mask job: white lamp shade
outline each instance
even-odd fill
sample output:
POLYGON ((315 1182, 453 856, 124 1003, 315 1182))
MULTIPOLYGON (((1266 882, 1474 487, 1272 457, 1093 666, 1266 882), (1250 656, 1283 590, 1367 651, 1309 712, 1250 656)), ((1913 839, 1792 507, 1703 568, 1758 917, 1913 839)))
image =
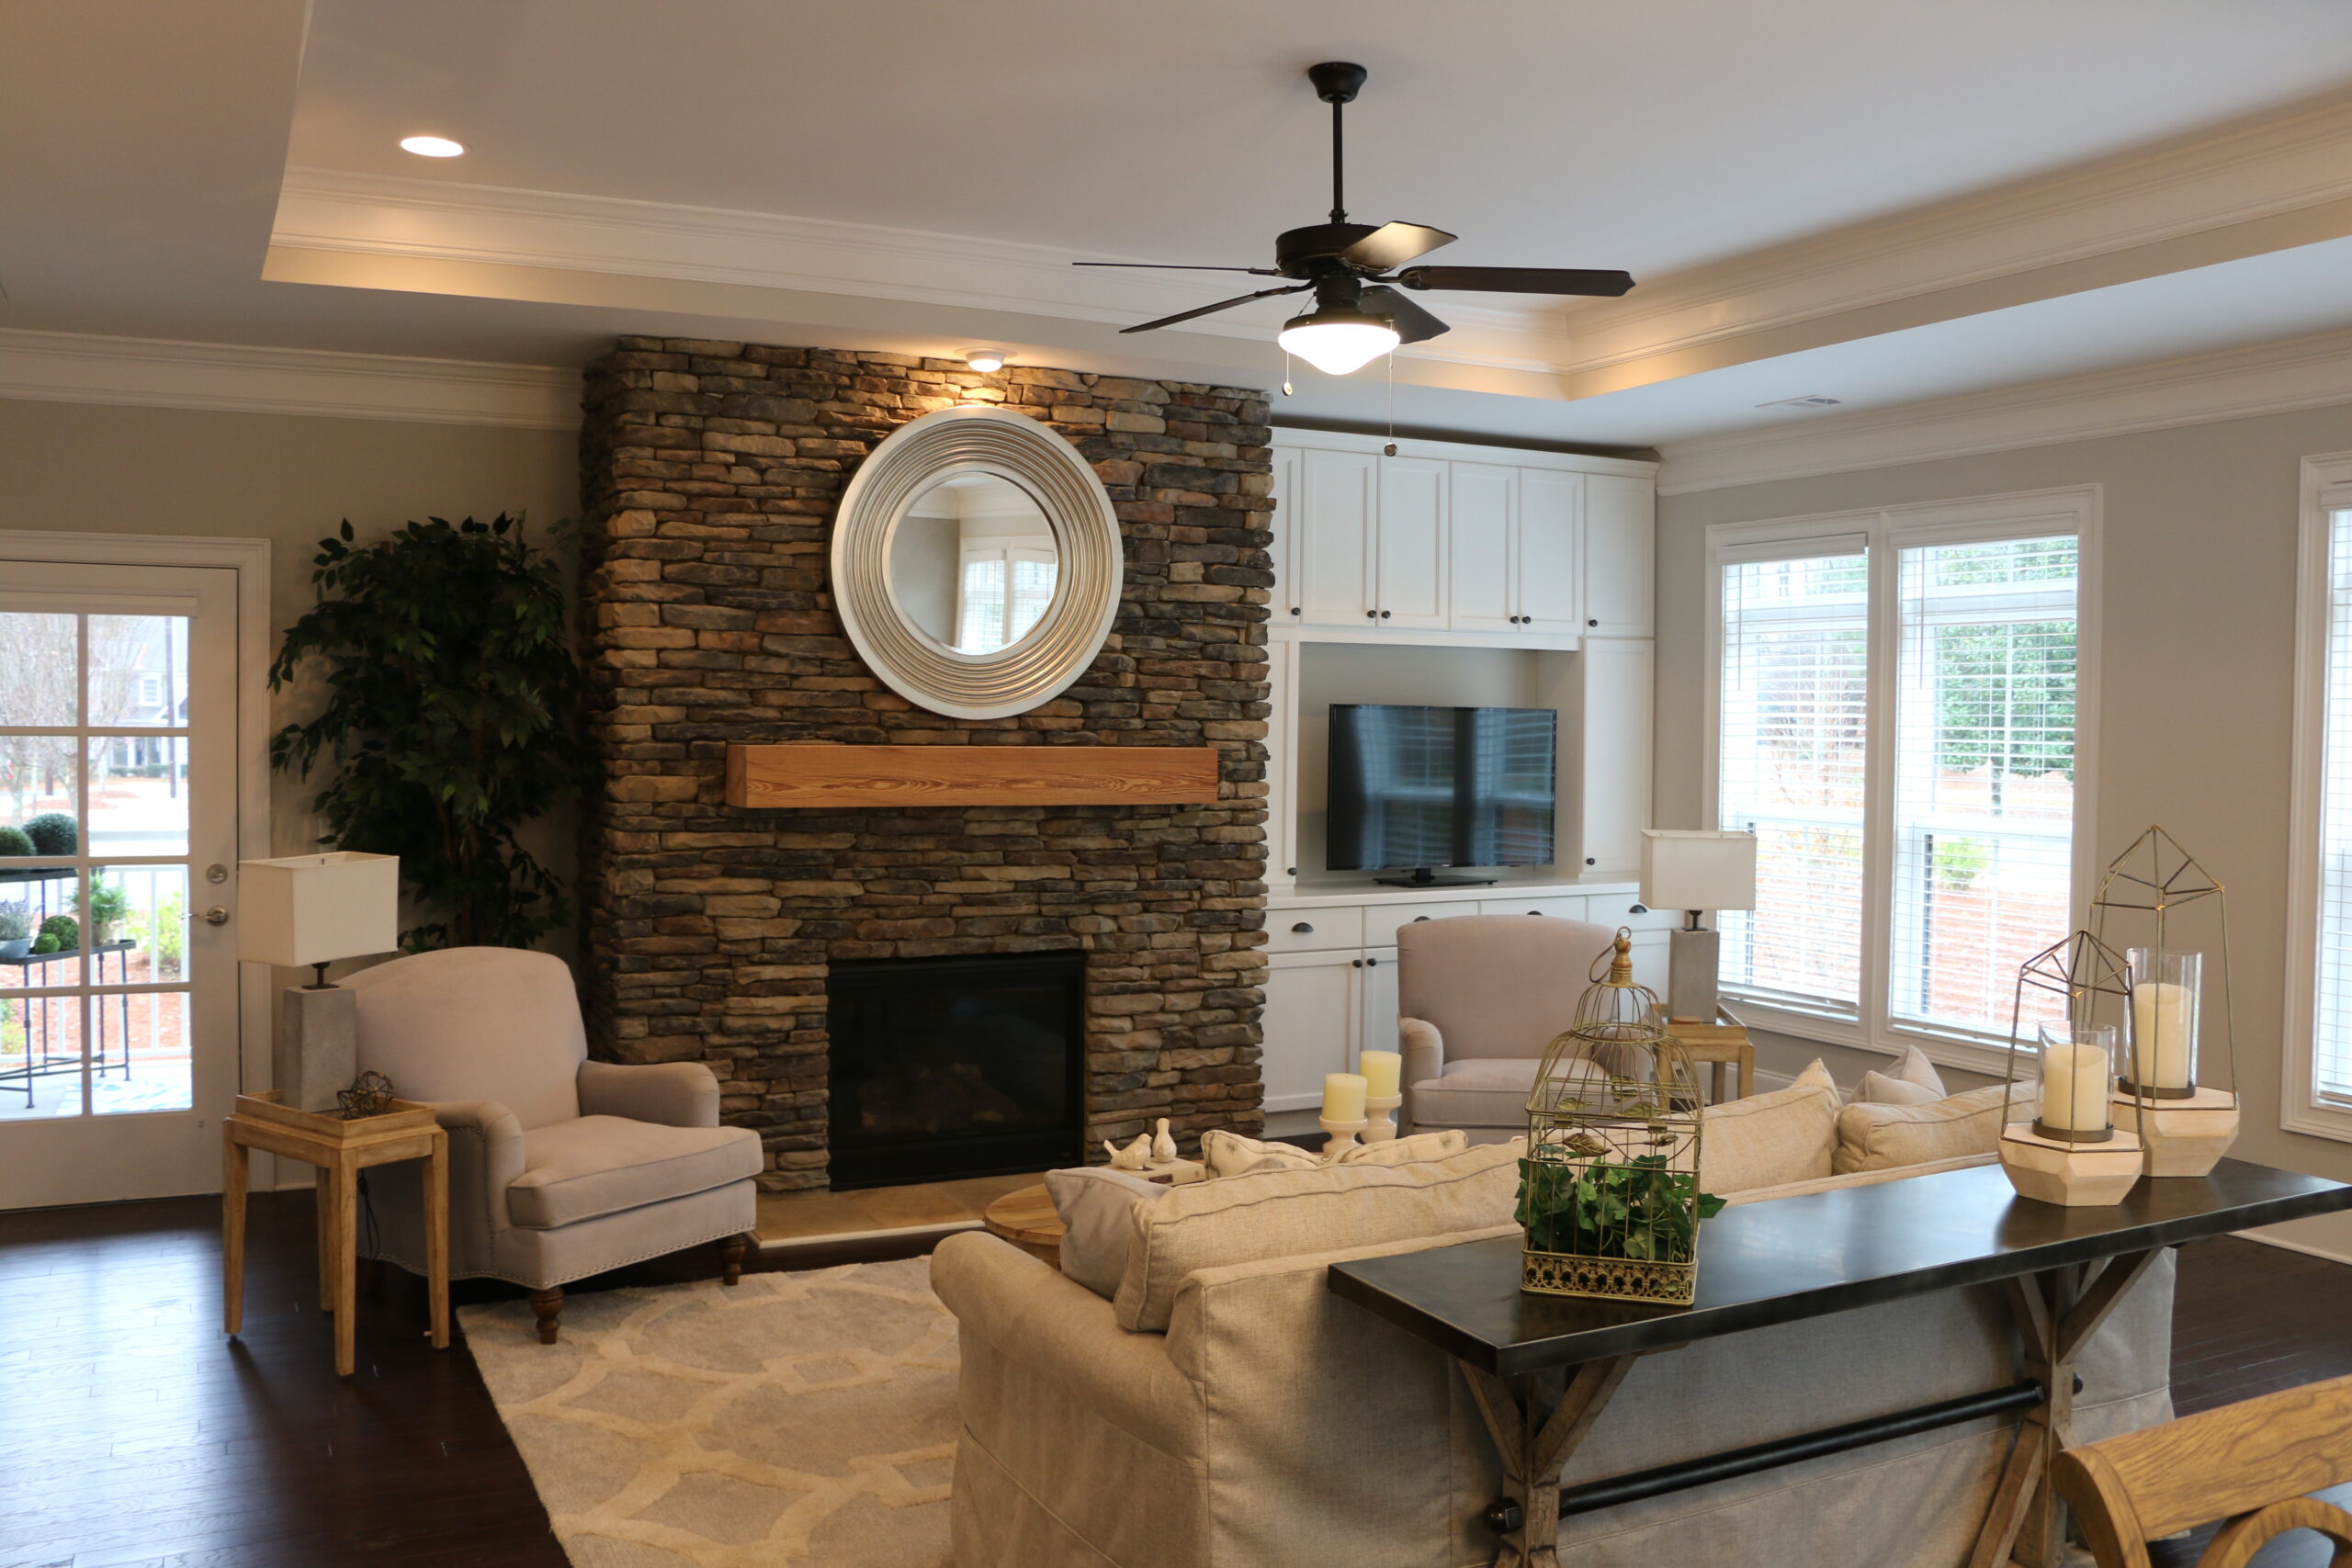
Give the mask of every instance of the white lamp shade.
POLYGON ((1755 903, 1756 840, 1753 833, 1736 831, 1649 829, 1643 832, 1641 864, 1641 900, 1652 908, 1690 910, 1750 909, 1755 903))
POLYGON ((399 857, 346 852, 240 862, 238 925, 240 959, 293 967, 392 951, 398 946, 399 857))

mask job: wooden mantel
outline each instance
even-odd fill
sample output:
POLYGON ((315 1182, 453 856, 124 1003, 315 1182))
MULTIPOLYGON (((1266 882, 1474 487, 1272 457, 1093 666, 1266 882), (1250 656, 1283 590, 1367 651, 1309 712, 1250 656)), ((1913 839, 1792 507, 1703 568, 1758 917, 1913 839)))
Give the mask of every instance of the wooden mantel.
POLYGON ((1212 803, 1218 799, 1219 761, 1215 747, 842 745, 816 744, 730 744, 728 752, 726 799, 731 807, 761 808, 833 808, 897 806, 1149 805, 1212 803))

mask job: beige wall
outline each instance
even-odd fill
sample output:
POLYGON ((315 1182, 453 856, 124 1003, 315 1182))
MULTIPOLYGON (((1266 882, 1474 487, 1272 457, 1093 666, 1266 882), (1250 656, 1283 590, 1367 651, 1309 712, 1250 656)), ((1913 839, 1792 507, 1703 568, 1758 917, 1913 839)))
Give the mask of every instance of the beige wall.
MULTIPOLYGON (((2352 407, 2330 409, 1662 498, 1659 512, 1657 823, 1699 826, 1703 728, 1704 529, 1710 525, 2096 482, 2104 488, 2104 569, 2097 586, 2101 625, 2096 831, 2102 858, 2119 852, 2150 822, 2162 822, 2229 887, 2245 1127, 2236 1153, 2255 1161, 2352 1180, 2352 1144, 2288 1133, 2278 1128, 2286 920, 2299 469, 2303 456, 2352 450, 2352 407)), ((1768 1066, 1788 1071, 1814 1048, 1779 1041, 1767 1049, 1768 1066)), ((1862 1055, 1849 1052, 1832 1064, 1848 1083, 1862 1055)), ((2352 1251, 2352 1224, 2335 1242, 2352 1251)))
MULTIPOLYGON (((551 523, 576 512, 576 436, 570 432, 0 400, 0 529, 266 538, 272 543, 274 631, 280 632, 315 601, 310 578, 316 543, 348 517, 362 542, 380 536, 411 518, 526 512, 536 525, 551 523)), ((295 853, 316 847, 309 788, 282 776, 273 783, 274 852, 295 853)), ((576 857, 568 823, 548 823, 531 835, 532 851, 568 876, 576 857)), ((273 703, 273 727, 296 716, 303 694, 288 692, 273 703)))

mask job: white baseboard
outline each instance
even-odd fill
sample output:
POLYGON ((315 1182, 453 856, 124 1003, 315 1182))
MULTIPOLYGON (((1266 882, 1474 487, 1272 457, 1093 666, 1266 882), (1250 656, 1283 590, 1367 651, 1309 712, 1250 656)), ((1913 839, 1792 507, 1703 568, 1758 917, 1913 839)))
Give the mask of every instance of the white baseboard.
POLYGON ((2342 1264, 2352 1264, 2352 1214, 2339 1213, 2308 1220, 2234 1233, 2242 1238, 2342 1264))

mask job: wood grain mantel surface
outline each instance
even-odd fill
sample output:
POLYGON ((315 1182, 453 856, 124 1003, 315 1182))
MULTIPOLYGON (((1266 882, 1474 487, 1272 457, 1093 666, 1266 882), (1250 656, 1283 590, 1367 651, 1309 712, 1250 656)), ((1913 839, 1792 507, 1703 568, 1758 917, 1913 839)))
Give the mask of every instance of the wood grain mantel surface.
POLYGON ((1218 798, 1219 756, 1215 747, 835 745, 831 744, 733 744, 729 747, 726 799, 730 806, 761 808, 834 808, 891 806, 1149 805, 1216 802, 1218 798))

